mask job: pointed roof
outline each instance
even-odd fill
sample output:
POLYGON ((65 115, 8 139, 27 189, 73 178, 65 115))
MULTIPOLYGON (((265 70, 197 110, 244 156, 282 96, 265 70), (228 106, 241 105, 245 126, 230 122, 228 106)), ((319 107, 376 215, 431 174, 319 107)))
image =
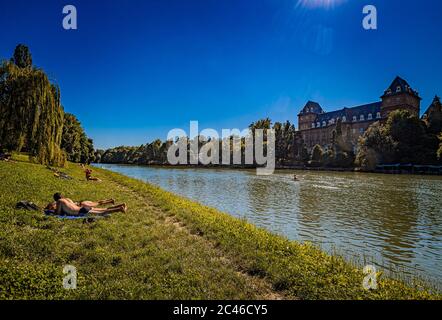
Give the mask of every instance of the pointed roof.
POLYGON ((397 75, 396 77, 391 84, 385 91, 383 96, 382 97, 399 94, 406 92, 413 95, 417 97, 419 97, 419 95, 417 91, 413 90, 406 80, 398 76, 397 75))
POLYGON ((324 113, 324 111, 320 105, 319 103, 312 101, 308 101, 301 111, 299 115, 301 115, 309 113, 314 113, 319 114, 324 113))
POLYGON ((439 112, 442 108, 442 104, 439 96, 436 95, 433 100, 432 102, 423 115, 422 118, 424 118, 428 117, 433 110, 438 111, 434 109, 439 109, 439 112))

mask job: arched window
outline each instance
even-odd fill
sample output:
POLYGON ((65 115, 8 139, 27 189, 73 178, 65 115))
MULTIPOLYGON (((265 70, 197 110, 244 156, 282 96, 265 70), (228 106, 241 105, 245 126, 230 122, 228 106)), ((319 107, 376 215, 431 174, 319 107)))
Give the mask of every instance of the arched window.
POLYGON ((357 120, 356 116, 353 116, 353 122, 356 122, 357 120))
POLYGON ((379 112, 377 112, 376 117, 378 119, 382 118, 381 117, 381 113, 379 112))
POLYGON ((401 92, 402 91, 400 86, 397 86, 396 91, 397 92, 401 92))
POLYGON ((347 118, 346 120, 346 116, 343 116, 342 118, 342 122, 346 122, 347 118))
POLYGON ((371 113, 369 113, 368 116, 368 120, 372 120, 372 118, 373 118, 371 113))
POLYGON ((364 115, 360 115, 360 121, 364 121, 365 119, 364 115))

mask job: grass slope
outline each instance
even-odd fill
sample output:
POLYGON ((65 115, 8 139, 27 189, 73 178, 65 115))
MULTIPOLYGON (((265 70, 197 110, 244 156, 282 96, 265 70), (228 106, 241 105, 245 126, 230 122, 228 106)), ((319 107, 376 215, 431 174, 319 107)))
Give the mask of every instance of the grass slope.
POLYGON ((293 242, 220 212, 182 198, 140 181, 97 168, 96 173, 104 181, 100 183, 86 182, 80 167, 72 164, 64 171, 75 178, 68 181, 55 178, 51 171, 42 166, 25 162, 8 163, 0 162, 0 299, 272 299, 289 298, 312 299, 439 299, 440 295, 432 295, 418 286, 380 277, 379 290, 367 291, 362 288, 363 271, 338 257, 331 256, 310 245, 293 242), (126 202, 129 207, 129 214, 115 214, 110 218, 87 224, 77 221, 63 221, 35 212, 14 210, 15 202, 28 199, 43 207, 57 190, 76 200, 114 198, 119 202, 126 202), (63 290, 63 267, 67 264, 77 267, 79 277, 77 290, 63 290))

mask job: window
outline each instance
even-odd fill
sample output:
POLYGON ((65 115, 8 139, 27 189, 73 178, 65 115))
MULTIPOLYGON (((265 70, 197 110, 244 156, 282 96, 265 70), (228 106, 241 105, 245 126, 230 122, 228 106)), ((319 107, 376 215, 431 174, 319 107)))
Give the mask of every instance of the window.
POLYGON ((357 120, 356 116, 353 116, 353 122, 356 122, 357 120))
POLYGON ((362 135, 364 133, 364 129, 362 128, 360 128, 359 131, 362 135))
POLYGON ((342 122, 346 122, 346 116, 343 116, 342 118, 342 122))
POLYGON ((323 121, 322 126, 325 127, 326 125, 326 121, 323 121))
POLYGON ((320 122, 317 122, 316 126, 319 128, 320 126, 320 122))
POLYGON ((397 86, 396 91, 397 92, 401 92, 402 91, 400 86, 397 86))
POLYGON ((373 118, 371 113, 369 113, 368 116, 368 120, 372 120, 372 118, 373 118))
POLYGON ((312 128, 315 128, 315 123, 312 123, 312 128))
POLYGON ((377 112, 376 117, 378 119, 382 118, 381 117, 381 113, 379 112, 377 112))
POLYGON ((360 115, 360 121, 364 121, 365 119, 364 115, 360 115))

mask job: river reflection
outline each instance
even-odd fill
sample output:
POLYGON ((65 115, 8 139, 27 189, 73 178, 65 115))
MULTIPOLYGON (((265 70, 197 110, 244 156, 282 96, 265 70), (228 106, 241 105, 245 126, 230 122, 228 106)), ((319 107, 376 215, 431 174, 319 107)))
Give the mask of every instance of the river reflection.
POLYGON ((318 245, 330 252, 335 251, 352 260, 375 263, 388 271, 400 271, 407 275, 421 275, 442 288, 442 178, 438 177, 419 176, 321 172, 297 172, 300 182, 293 181, 293 172, 279 171, 271 176, 256 176, 254 171, 243 171, 220 169, 181 169, 99 164, 99 166, 158 185, 164 189, 219 209, 294 240, 309 241, 318 245))

